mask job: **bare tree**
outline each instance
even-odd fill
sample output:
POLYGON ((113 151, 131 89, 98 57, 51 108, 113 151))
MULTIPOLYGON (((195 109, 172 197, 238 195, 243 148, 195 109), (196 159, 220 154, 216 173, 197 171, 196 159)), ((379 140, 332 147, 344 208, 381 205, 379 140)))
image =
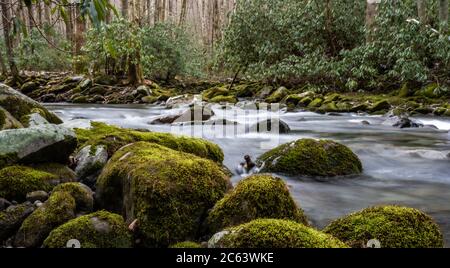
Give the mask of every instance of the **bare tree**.
POLYGON ((367 40, 369 42, 373 41, 372 40, 372 34, 374 30, 375 27, 374 26, 375 19, 378 11, 378 6, 381 1, 382 0, 367 0, 366 17, 366 27, 368 31, 367 40))
POLYGON ((448 31, 449 10, 449 1, 447 0, 440 0, 439 9, 439 16, 442 27, 441 31, 444 33, 447 33, 448 31))
POLYGON ((418 15, 419 19, 422 24, 426 24, 427 22, 427 14, 426 1, 424 0, 417 0, 417 5, 418 15))

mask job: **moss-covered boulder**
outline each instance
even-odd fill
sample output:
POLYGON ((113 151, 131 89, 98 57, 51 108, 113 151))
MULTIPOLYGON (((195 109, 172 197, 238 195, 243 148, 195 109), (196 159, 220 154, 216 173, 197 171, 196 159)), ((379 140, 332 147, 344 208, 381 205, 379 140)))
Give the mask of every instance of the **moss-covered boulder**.
POLYGON ((123 212, 127 221, 131 222, 137 219, 139 228, 139 234, 145 247, 166 247, 177 242, 196 239, 207 211, 213 207, 216 202, 222 198, 229 187, 229 180, 222 170, 215 162, 190 154, 179 152, 153 143, 139 142, 125 147, 115 153, 103 170, 97 181, 97 188, 96 197, 100 206, 105 209, 119 213, 123 212))
POLYGON ((357 174, 361 173, 362 169, 362 165, 358 157, 347 147, 334 141, 327 140, 301 139, 296 141, 281 145, 263 154, 257 159, 257 163, 261 168, 261 172, 272 172, 296 176, 300 176, 304 175, 311 176, 333 176, 357 174))
POLYGON ((104 123, 92 122, 90 129, 75 129, 78 139, 80 149, 88 145, 96 146, 101 145, 105 146, 109 156, 125 145, 135 142, 142 141, 150 142, 162 145, 175 150, 194 154, 201 157, 210 159, 217 162, 222 162, 224 157, 221 148, 217 145, 202 139, 172 135, 167 133, 143 132, 134 130, 121 128, 105 124, 104 123))
POLYGON ((234 93, 225 86, 216 86, 202 92, 202 96, 203 100, 208 101, 209 101, 216 97, 221 96, 230 96, 234 93))
POLYGON ((284 87, 280 87, 268 97, 264 100, 268 103, 275 103, 280 102, 283 98, 287 96, 289 91, 284 87))
POLYGON ((308 225, 307 220, 302 211, 296 204, 292 198, 286 185, 282 179, 265 174, 249 176, 238 183, 236 187, 223 198, 215 204, 214 208, 209 213, 206 224, 209 233, 215 233, 227 227, 235 226, 259 218, 288 219, 308 225))
POLYGON ((76 165, 75 171, 78 177, 83 180, 88 177, 97 175, 105 165, 108 159, 108 153, 105 147, 101 145, 95 146, 88 145, 79 150, 74 158, 76 165))
POLYGON ((76 212, 92 212, 94 203, 93 194, 92 190, 87 186, 81 183, 77 182, 72 182, 70 183, 65 183, 57 185, 53 190, 52 193, 53 194, 60 191, 69 193, 74 199, 76 204, 76 212))
POLYGON ((310 102, 307 107, 311 109, 317 108, 321 106, 323 102, 323 99, 321 98, 316 98, 310 102))
POLYGON ((37 164, 30 166, 33 168, 37 170, 43 171, 54 175, 58 178, 59 183, 61 183, 72 182, 77 181, 77 176, 75 172, 67 166, 59 163, 40 163, 42 164, 37 164))
POLYGON ((23 221, 33 212, 34 208, 31 203, 28 202, 23 204, 10 206, 5 210, 0 212, 0 244, 10 237, 14 235, 15 233, 20 227, 23 221))
POLYGON ((74 199, 68 192, 62 191, 58 191, 51 195, 49 199, 41 206, 32 213, 29 217, 25 219, 15 237, 14 244, 17 247, 37 247, 41 246, 44 240, 53 229, 75 217, 76 204, 74 199))
POLYGON ((189 241, 183 241, 185 242, 180 242, 170 246, 169 248, 202 248, 201 244, 195 242, 189 241))
POLYGON ((391 107, 390 103, 386 100, 380 100, 382 101, 375 102, 369 109, 371 113, 384 112, 390 109, 391 107))
POLYGON ((122 217, 122 216, 105 211, 98 211, 94 213, 73 219, 53 230, 45 240, 43 246, 47 248, 66 248, 69 240, 74 239, 79 240, 81 248, 131 248, 133 245, 132 237, 122 217))
POLYGON ((28 128, 5 130, 0 132, 0 160, 0 168, 15 163, 33 164, 51 162, 64 163, 68 162, 68 158, 75 150, 77 143, 75 134, 72 130, 58 125, 48 124, 28 128))
POLYGON ((13 129, 21 128, 23 127, 22 123, 21 123, 15 118, 6 110, 1 107, 0 108, 0 130, 13 129))
POLYGON ((0 83, 0 107, 9 112, 9 114, 24 125, 24 126, 28 126, 28 120, 27 116, 31 114, 36 112, 40 114, 49 122, 54 124, 58 124, 62 123, 61 119, 60 119, 54 114, 49 111, 39 103, 24 95, 8 86, 4 84, 0 83))
POLYGON ((443 247, 443 238, 438 226, 431 217, 416 209, 397 206, 376 206, 353 213, 340 219, 334 221, 323 230, 328 233, 340 239, 353 247, 365 247, 368 241, 372 239, 376 239, 380 241, 381 247, 386 248, 430 248, 443 247))
POLYGON ((213 236, 208 243, 208 247, 233 248, 345 248, 349 246, 330 235, 326 234, 304 225, 290 220, 270 219, 258 219, 226 230, 213 236))
POLYGON ((0 197, 6 198, 8 200, 25 201, 27 193, 40 190, 50 191, 53 187, 58 181, 57 177, 49 173, 22 166, 10 166, 0 170, 0 197))
POLYGON ((237 99, 235 96, 226 96, 218 95, 220 96, 215 96, 215 97, 209 100, 209 102, 214 103, 237 103, 238 100, 237 99))

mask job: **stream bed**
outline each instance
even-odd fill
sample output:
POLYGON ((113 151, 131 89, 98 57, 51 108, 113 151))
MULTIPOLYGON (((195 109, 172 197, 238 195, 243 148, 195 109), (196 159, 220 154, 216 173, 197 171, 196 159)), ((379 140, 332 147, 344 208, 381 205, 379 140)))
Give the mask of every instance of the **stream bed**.
MULTIPOLYGON (((175 112, 160 106, 137 105, 47 104, 46 107, 57 114, 67 127, 89 127, 89 121, 98 121, 129 128, 146 129, 153 131, 198 136, 215 142, 223 149, 225 157, 224 164, 233 172, 245 155, 251 155, 253 159, 277 145, 302 138, 332 139, 348 146, 358 155, 362 162, 364 170, 361 175, 356 176, 319 179, 304 177, 297 178, 281 176, 287 183, 294 198, 314 225, 319 228, 326 226, 332 220, 352 212, 377 204, 397 204, 421 209, 433 217, 441 227, 447 248, 450 244, 450 118, 425 117, 413 118, 426 125, 431 124, 437 128, 398 129, 385 122, 386 118, 379 116, 370 116, 351 114, 343 114, 339 116, 322 115, 309 112, 260 112, 233 107, 224 111, 219 105, 213 107, 215 114, 212 119, 226 119, 243 125, 256 123, 267 116, 279 117, 288 124, 291 129, 290 134, 252 133, 242 133, 235 130, 237 126, 231 125, 225 130, 207 126, 190 126, 153 125, 148 123, 159 116, 175 112)), ((243 178, 237 174, 231 178, 234 184, 243 178)))

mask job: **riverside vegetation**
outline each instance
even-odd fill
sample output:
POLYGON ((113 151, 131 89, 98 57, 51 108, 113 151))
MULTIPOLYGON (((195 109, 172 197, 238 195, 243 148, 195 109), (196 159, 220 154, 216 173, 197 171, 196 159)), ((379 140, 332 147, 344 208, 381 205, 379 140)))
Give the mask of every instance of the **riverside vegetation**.
MULTIPOLYGON (((69 128, 41 103, 108 104, 145 104, 184 109, 180 113, 161 117, 149 123, 157 125, 198 124, 191 121, 196 106, 202 111, 201 124, 209 122, 214 115, 212 105, 217 104, 223 109, 230 105, 250 105, 256 111, 267 103, 277 105, 281 111, 307 111, 334 116, 344 113, 367 114, 387 117, 392 121, 391 126, 401 128, 428 128, 408 117, 418 115, 450 117, 450 43, 448 37, 448 1, 445 9, 438 0, 429 1, 425 10, 414 1, 381 1, 374 12, 365 12, 373 7, 365 1, 262 0, 258 1, 239 1, 223 28, 216 41, 204 46, 191 39, 182 14, 179 24, 162 21, 147 24, 145 18, 126 10, 120 15, 108 1, 101 1, 94 9, 84 10, 88 5, 76 5, 84 22, 75 21, 77 25, 89 26, 76 31, 78 37, 51 44, 60 49, 45 45, 47 41, 64 39, 56 31, 42 33, 37 24, 28 32, 11 35, 10 12, 3 13, 4 38, 0 55, 3 64, 0 79, 0 247, 30 247, 63 248, 72 239, 77 239, 84 248, 131 248, 135 247, 166 248, 332 248, 365 247, 370 239, 377 238, 382 247, 403 248, 433 248, 445 246, 441 229, 431 217, 418 209, 388 204, 371 207, 334 220, 324 228, 317 228, 293 196, 282 175, 319 178, 324 184, 332 180, 343 180, 364 172, 364 163, 349 147, 332 140, 301 139, 280 145, 260 155, 255 162, 260 173, 247 176, 233 186, 230 177, 234 174, 224 164, 224 154, 220 146, 204 139, 120 127, 92 121, 89 128, 69 128), (71 56, 61 55, 63 46, 69 47, 71 56), (12 41, 20 43, 19 51, 12 51, 12 41)), ((290 132, 288 124, 278 119, 280 134, 290 132)), ((65 7, 56 0, 57 12, 64 13, 65 7)))

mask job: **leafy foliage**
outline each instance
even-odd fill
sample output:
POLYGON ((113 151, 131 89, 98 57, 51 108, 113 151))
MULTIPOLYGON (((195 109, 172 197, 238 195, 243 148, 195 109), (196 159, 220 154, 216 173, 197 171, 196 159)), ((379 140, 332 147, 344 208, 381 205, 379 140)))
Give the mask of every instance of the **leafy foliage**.
POLYGON ((433 0, 428 3, 429 20, 427 26, 418 22, 416 6, 416 2, 411 0, 403 1, 382 1, 379 7, 379 14, 375 21, 375 30, 367 40, 369 33, 365 26, 365 15, 366 1, 280 0, 242 0, 237 3, 236 11, 224 35, 219 60, 224 62, 226 67, 232 70, 245 69, 247 74, 256 79, 264 79, 298 84, 307 83, 338 89, 355 90, 362 88, 367 89, 377 89, 406 82, 423 83, 433 81, 442 84, 448 83, 450 56, 450 41, 435 29, 439 29, 437 0, 433 0))
POLYGON ((128 68, 126 62, 131 61, 136 64, 142 64, 145 76, 158 79, 170 79, 177 75, 186 75, 199 76, 201 73, 202 56, 196 45, 189 37, 183 29, 171 24, 157 24, 153 26, 144 26, 140 28, 136 25, 123 19, 119 19, 107 24, 102 25, 97 29, 92 29, 88 32, 86 44, 84 48, 87 54, 87 59, 93 69, 98 71, 101 67, 105 67, 106 73, 119 74, 126 72, 128 68))

